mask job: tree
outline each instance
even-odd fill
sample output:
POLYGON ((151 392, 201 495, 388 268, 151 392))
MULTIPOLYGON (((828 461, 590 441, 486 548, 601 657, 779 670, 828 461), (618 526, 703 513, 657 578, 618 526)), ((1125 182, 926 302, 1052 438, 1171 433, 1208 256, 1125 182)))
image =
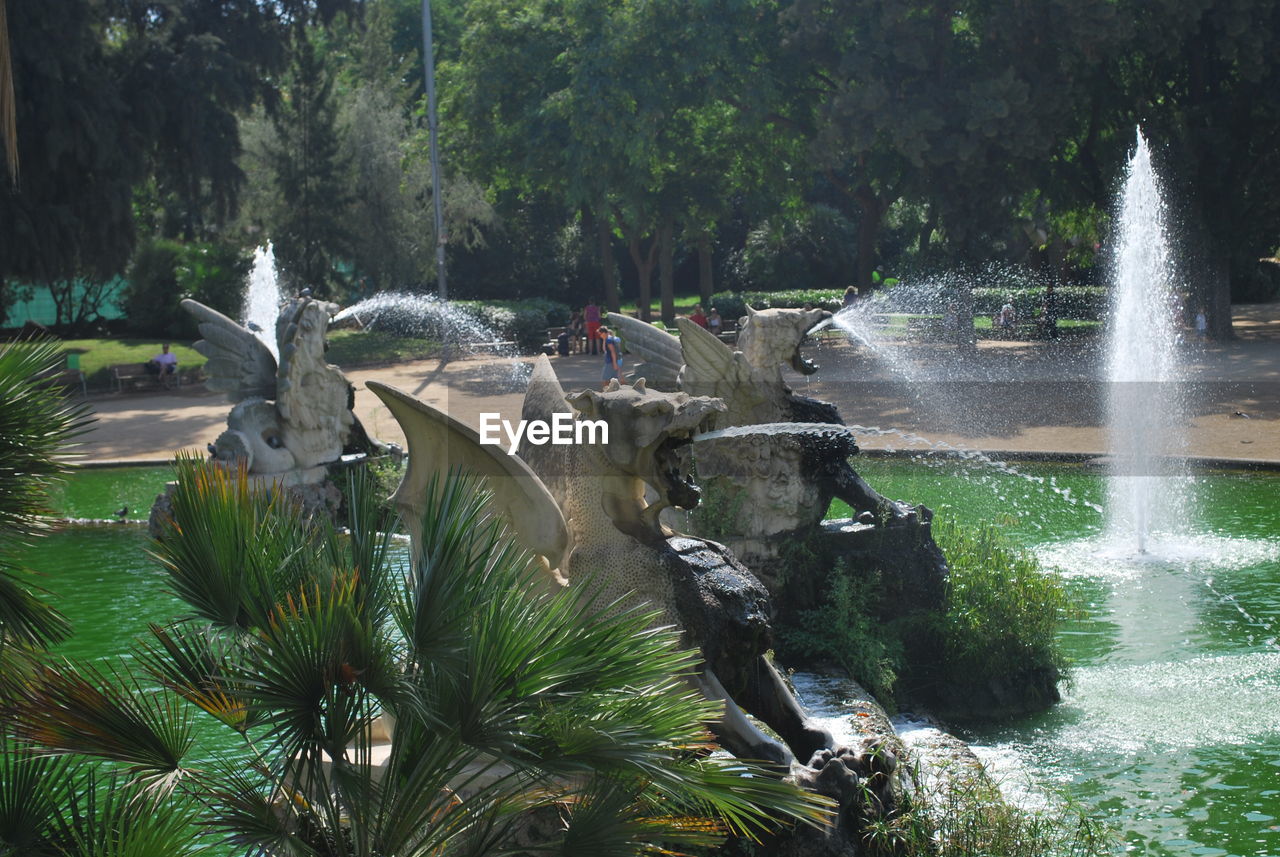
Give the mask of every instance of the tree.
POLYGON ((285 100, 272 118, 277 136, 269 154, 280 205, 267 229, 274 242, 283 278, 297 288, 310 287, 319 295, 338 295, 345 285, 338 261, 351 258, 352 235, 348 223, 351 199, 346 179, 348 166, 341 150, 332 95, 333 80, 331 71, 319 59, 310 35, 298 30, 285 100))
POLYGON ((1125 6, 1138 34, 1132 50, 1114 58, 1107 68, 1128 99, 1114 120, 1123 145, 1130 146, 1134 127, 1140 124, 1157 151, 1164 151, 1164 175, 1190 239, 1192 302, 1207 305, 1211 333, 1216 339, 1232 336, 1230 307, 1233 291, 1242 297, 1255 292, 1259 257, 1271 255, 1280 223, 1280 60, 1280 11, 1273 3, 1236 0, 1197 3, 1170 1, 1157 4, 1132 3, 1125 6))
POLYGON ((351 0, 150 0, 52 0, 40 3, 8 4, 8 53, 13 73, 17 152, 24 166, 20 183, 0 189, 0 239, 7 251, 0 260, 0 276, 49 285, 58 297, 68 298, 77 279, 100 284, 124 271, 135 241, 134 192, 153 177, 165 210, 164 232, 202 238, 234 213, 243 177, 235 163, 240 151, 237 113, 259 98, 271 104, 289 26, 312 21, 327 22, 351 0))
POLYGON ((171 522, 155 548, 176 592, 192 607, 193 617, 152 629, 127 668, 47 667, 33 682, 17 718, 19 735, 47 750, 119 763, 151 791, 191 800, 203 823, 240 848, 327 855, 503 854, 529 835, 565 854, 637 854, 660 846, 713 845, 726 831, 759 832, 775 818, 816 820, 822 802, 746 763, 704 756, 709 706, 688 689, 682 677, 694 666, 671 632, 646 632, 646 616, 609 616, 609 605, 586 605, 570 592, 544 593, 536 582, 546 575, 512 547, 488 509, 488 497, 471 479, 455 479, 429 488, 419 550, 408 568, 391 540, 388 516, 368 479, 348 484, 349 535, 341 538, 327 522, 307 521, 289 501, 250 488, 245 476, 189 460, 180 466, 171 522), (234 758, 191 760, 190 724, 180 697, 249 749, 249 766, 234 758), (389 742, 375 749, 372 736, 380 713, 393 720, 389 742), (169 690, 161 696, 142 688, 156 681, 169 690))
POLYGON ((0 138, 3 142, 6 166, 10 180, 16 181, 18 174, 18 158, 15 96, 14 95, 7 20, 6 3, 0 0, 0 138))
POLYGON ((66 470, 67 446, 87 428, 90 418, 86 405, 69 403, 53 389, 41 384, 41 377, 62 367, 62 355, 55 342, 41 340, 0 345, 0 710, 14 689, 8 682, 24 672, 22 665, 34 652, 65 637, 69 631, 64 620, 33 593, 28 573, 13 563, 13 549, 46 531, 38 516, 48 513, 48 492, 66 470))
POLYGON ((102 19, 99 8, 81 0, 53 0, 47 3, 12 4, 8 23, 15 89, 19 155, 24 168, 19 185, 0 188, 0 231, 6 251, 0 259, 0 277, 17 277, 41 283, 69 282, 81 276, 100 282, 124 269, 133 241, 132 190, 145 174, 146 139, 130 120, 122 85, 122 58, 105 50, 101 37, 102 19))
MULTIPOLYGON (((619 297, 612 293, 610 232, 622 240, 636 270, 641 317, 649 317, 652 270, 673 252, 676 229, 687 222, 702 234, 713 208, 705 203, 710 194, 698 189, 703 205, 696 213, 686 183, 725 187, 710 177, 742 175, 736 164, 758 158, 759 148, 734 149, 720 140, 736 126, 723 121, 728 100, 746 104, 762 83, 753 73, 764 4, 704 0, 688 4, 613 3, 489 0, 468 5, 460 58, 443 69, 451 126, 461 129, 453 145, 470 159, 471 172, 499 190, 514 189, 519 193, 545 192, 561 200, 566 212, 587 211, 597 227, 607 304, 616 309, 619 297)), ((667 316, 671 314, 670 277, 664 277, 667 316)))
POLYGON ((1059 142, 1076 128, 1091 72, 1121 33, 1112 4, 1100 1, 1023 4, 976 2, 945 4, 891 0, 801 0, 787 10, 783 60, 809 69, 809 80, 792 111, 802 124, 812 115, 815 156, 825 173, 855 207, 859 224, 857 285, 870 288, 883 219, 895 201, 905 196, 929 206, 929 218, 943 229, 963 260, 976 261, 987 253, 987 240, 1011 206, 1007 204, 1031 187, 1033 171, 1059 154, 1059 142))

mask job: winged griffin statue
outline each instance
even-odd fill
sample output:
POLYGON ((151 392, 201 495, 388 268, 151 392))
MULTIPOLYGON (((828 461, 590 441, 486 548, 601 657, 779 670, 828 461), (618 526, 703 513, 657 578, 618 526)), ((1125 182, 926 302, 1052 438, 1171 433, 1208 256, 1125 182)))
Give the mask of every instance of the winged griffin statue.
POLYGON ((477 431, 401 390, 372 381, 367 386, 381 398, 405 432, 409 455, 407 472, 393 497, 413 535, 429 480, 459 468, 487 477, 496 511, 505 516, 522 546, 543 559, 548 571, 547 586, 581 587, 602 604, 634 605, 657 611, 656 624, 679 627, 686 645, 700 648, 705 663, 693 682, 706 697, 724 702, 723 717, 713 728, 722 745, 737 755, 785 764, 800 759, 799 779, 831 794, 857 781, 859 766, 873 764, 868 755, 839 751, 829 734, 811 723, 766 654, 771 644, 769 593, 721 544, 680 534, 658 521, 666 507, 693 508, 700 494, 688 471, 688 447, 696 433, 708 430, 725 407, 715 398, 648 390, 642 378, 632 386, 566 394, 544 356, 535 365, 521 416, 551 423, 558 413, 576 420, 603 420, 608 426, 607 443, 535 445, 526 438, 517 457, 497 445, 483 444, 477 431), (786 744, 767 736, 744 715, 743 708, 768 725, 786 744))
POLYGON ((282 307, 275 332, 280 356, 279 361, 254 333, 221 313, 194 300, 182 300, 182 307, 196 319, 203 339, 194 344, 197 351, 206 357, 207 388, 226 393, 234 405, 227 418, 227 429, 214 442, 212 452, 217 460, 243 462, 249 473, 266 475, 307 470, 339 459, 355 421, 350 405, 350 386, 342 372, 324 360, 325 337, 328 321, 338 306, 303 294, 282 307))
POLYGON ((834 405, 795 394, 782 377, 783 364, 809 376, 819 368, 803 358, 799 349, 808 332, 831 317, 830 311, 775 308, 758 311, 749 308, 734 349, 690 319, 678 318, 679 337, 634 318, 612 313, 609 320, 624 338, 628 348, 673 387, 692 395, 716 396, 725 402, 724 427, 760 426, 756 431, 741 431, 723 442, 701 444, 696 457, 699 481, 715 489, 733 509, 736 532, 760 541, 818 525, 834 497, 839 497, 869 520, 890 521, 910 518, 919 512, 881 496, 862 480, 845 460, 858 449, 834 405))

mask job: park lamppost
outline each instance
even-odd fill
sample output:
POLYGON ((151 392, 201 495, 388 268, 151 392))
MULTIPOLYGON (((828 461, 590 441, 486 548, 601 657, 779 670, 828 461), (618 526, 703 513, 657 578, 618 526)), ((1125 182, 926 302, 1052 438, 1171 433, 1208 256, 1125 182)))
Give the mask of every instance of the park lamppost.
POLYGON ((438 295, 441 300, 448 300, 445 254, 446 237, 442 217, 441 182, 435 90, 432 28, 430 6, 430 0, 422 0, 424 52, 424 62, 432 178, 432 190, 436 244, 436 257, 438 281, 438 295))

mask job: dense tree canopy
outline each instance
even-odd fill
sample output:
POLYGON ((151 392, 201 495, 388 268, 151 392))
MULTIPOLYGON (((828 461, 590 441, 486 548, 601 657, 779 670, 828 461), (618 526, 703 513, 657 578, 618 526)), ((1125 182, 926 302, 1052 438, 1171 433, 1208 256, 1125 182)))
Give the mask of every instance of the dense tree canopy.
MULTIPOLYGON (((575 0, 436 0, 433 11, 441 102, 446 240, 461 273, 455 289, 463 296, 556 295, 577 301, 595 293, 613 306, 634 295, 649 313, 655 276, 668 319, 675 288, 837 286, 874 286, 876 270, 976 265, 994 259, 1045 267, 1057 279, 1093 278, 1096 247, 1106 245, 1111 196, 1139 124, 1159 153, 1187 248, 1189 300, 1207 305, 1215 333, 1229 334, 1228 300, 1269 298, 1276 289, 1256 261, 1277 251, 1280 117, 1280 10, 1265 0, 959 0, 693 0, 683 3, 575 0)), ((99 281, 126 270, 137 236, 247 247, 274 237, 287 277, 343 297, 394 288, 430 288, 435 270, 428 149, 423 114, 420 0, 48 0, 7 0, 21 181, 0 191, 0 281, 64 284, 77 277, 99 281)))

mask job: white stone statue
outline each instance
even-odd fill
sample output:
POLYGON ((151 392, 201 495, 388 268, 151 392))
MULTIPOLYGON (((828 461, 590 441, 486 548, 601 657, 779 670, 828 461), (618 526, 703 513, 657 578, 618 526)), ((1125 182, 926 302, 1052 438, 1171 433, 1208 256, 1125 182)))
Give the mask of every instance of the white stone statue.
POLYGON ((324 360, 325 335, 329 318, 337 311, 337 305, 304 295, 291 300, 280 312, 276 333, 280 359, 278 363, 268 348, 253 332, 219 312, 191 299, 182 301, 183 308, 197 319, 202 339, 193 347, 208 359, 205 368, 208 389, 225 392, 234 405, 227 419, 228 428, 214 443, 212 453, 219 461, 243 463, 250 474, 272 475, 298 471, 308 472, 339 459, 355 419, 350 407, 350 385, 341 371, 324 360))

